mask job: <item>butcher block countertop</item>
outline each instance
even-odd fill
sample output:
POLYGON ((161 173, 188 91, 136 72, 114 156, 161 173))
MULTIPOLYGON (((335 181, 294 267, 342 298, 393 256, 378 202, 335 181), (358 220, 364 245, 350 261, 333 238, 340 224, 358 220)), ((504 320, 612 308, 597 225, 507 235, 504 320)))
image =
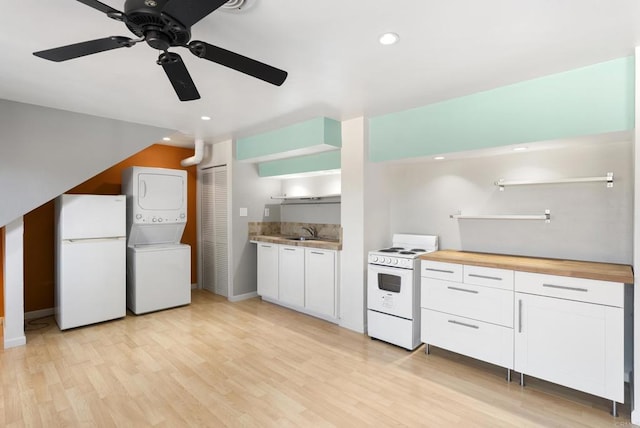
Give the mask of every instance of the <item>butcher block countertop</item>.
POLYGON ((421 260, 427 260, 504 269, 564 276, 633 284, 634 280, 632 268, 628 265, 594 262, 516 256, 451 250, 443 250, 421 255, 421 260))

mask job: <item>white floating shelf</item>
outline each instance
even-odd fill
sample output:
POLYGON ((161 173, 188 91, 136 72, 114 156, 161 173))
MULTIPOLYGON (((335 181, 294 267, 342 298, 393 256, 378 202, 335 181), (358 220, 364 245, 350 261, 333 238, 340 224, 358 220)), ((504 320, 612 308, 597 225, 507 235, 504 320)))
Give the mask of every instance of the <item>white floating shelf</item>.
POLYGON ((472 215, 454 214, 450 215, 450 218, 455 219, 461 219, 494 220, 543 220, 547 223, 550 223, 551 217, 550 210, 545 210, 545 213, 541 215, 472 215))
POLYGON ((320 199, 329 198, 339 197, 342 195, 340 194, 330 194, 328 195, 320 195, 298 196, 291 196, 283 195, 275 196, 271 196, 271 199, 286 200, 316 200, 320 199))
POLYGON ((500 187, 500 191, 504 191, 504 187, 511 186, 529 185, 546 184, 584 183, 585 182, 606 182, 607 188, 613 188, 613 173, 609 172, 606 176, 592 177, 565 178, 563 179, 533 180, 508 180, 500 179, 494 182, 495 185, 500 187))

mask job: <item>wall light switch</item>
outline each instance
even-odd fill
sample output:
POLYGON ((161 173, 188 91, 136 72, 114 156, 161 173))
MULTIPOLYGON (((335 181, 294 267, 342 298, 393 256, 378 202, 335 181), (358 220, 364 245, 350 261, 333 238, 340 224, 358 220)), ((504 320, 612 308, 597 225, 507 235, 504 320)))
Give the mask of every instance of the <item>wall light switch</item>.
POLYGON ((247 217, 248 215, 248 208, 240 208, 240 212, 239 213, 240 217, 247 217))
POLYGON ((270 209, 268 208, 264 208, 264 215, 265 217, 269 217, 270 213, 270 209))

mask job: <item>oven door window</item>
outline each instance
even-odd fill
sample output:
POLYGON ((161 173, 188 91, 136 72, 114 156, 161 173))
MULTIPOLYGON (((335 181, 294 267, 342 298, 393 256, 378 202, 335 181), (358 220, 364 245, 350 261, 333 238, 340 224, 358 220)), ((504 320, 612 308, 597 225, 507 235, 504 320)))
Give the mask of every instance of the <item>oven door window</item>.
POLYGON ((378 288, 381 290, 397 293, 400 293, 401 289, 401 282, 402 278, 400 276, 381 273, 378 273, 378 288))

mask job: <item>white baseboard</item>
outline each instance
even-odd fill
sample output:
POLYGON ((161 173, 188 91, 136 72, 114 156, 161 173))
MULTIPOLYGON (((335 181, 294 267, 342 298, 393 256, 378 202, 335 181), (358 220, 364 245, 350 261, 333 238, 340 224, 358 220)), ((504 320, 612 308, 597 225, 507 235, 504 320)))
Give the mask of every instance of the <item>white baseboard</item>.
POLYGON ((632 410, 631 415, 631 423, 636 425, 640 425, 640 410, 632 410))
POLYGON ((258 296, 257 292, 251 292, 249 293, 248 293, 236 296, 232 296, 228 297, 228 300, 232 302, 236 302, 253 298, 258 296))
POLYGON ((20 346, 24 346, 26 343, 26 336, 19 336, 21 337, 11 338, 4 338, 4 349, 7 349, 20 346))
POLYGON ((43 309, 34 311, 26 312, 24 314, 24 319, 26 320, 30 320, 38 318, 41 318, 54 315, 54 312, 55 314, 54 308, 46 308, 48 309, 43 309))

